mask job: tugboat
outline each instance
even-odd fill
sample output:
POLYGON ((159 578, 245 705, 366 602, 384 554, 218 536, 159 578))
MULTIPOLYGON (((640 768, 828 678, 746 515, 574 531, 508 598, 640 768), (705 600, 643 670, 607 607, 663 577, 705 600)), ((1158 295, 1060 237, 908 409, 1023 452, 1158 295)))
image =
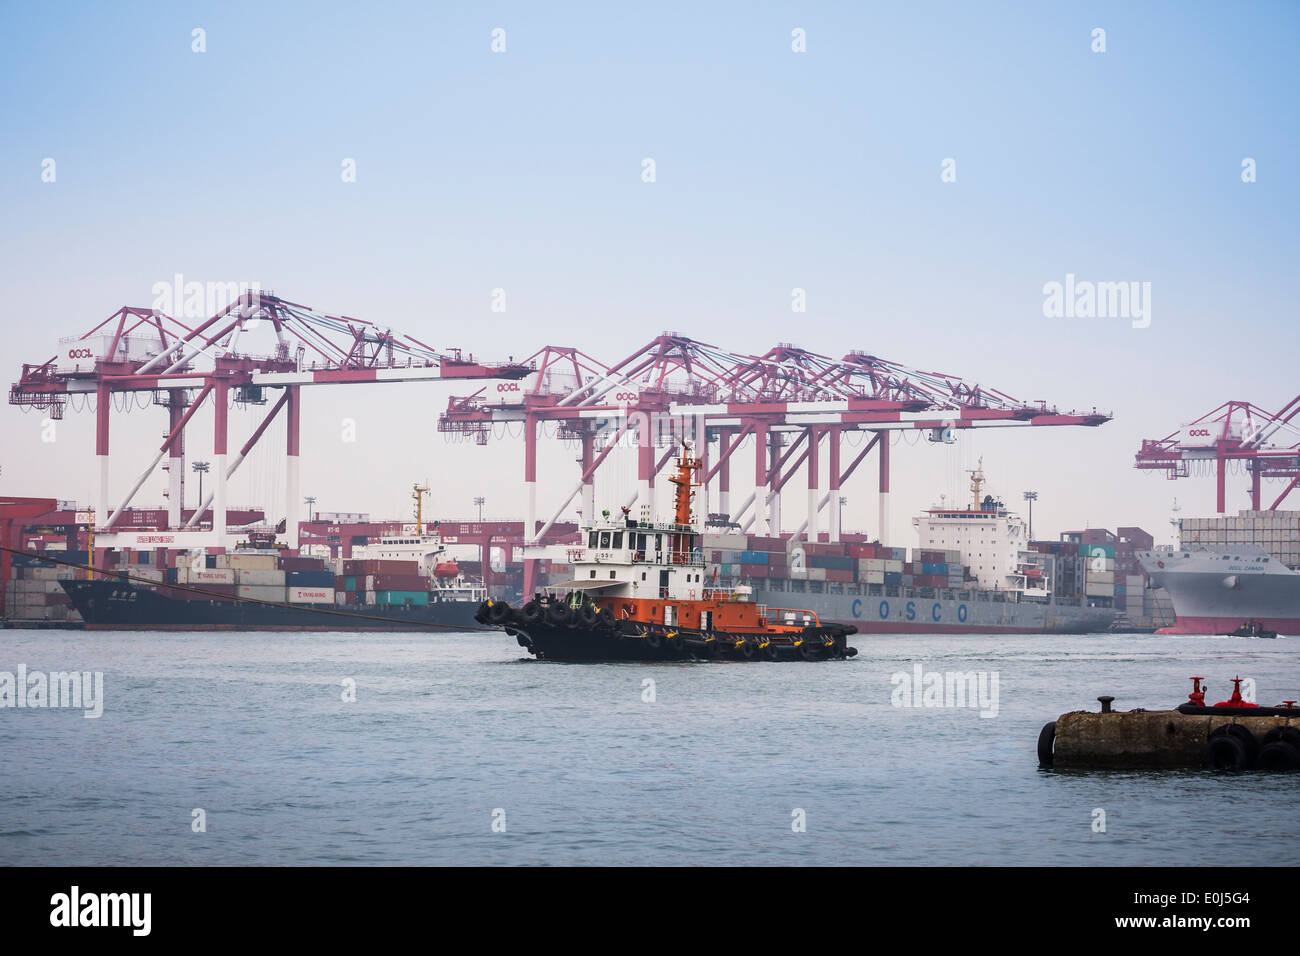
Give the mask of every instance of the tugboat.
POLYGON ((853 625, 823 624, 813 611, 756 605, 749 588, 719 589, 706 580, 701 535, 692 524, 691 500, 700 463, 684 441, 671 482, 676 486, 673 522, 657 523, 633 520, 625 507, 620 520, 608 516, 584 528, 586 544, 571 554, 574 578, 547 595, 537 594, 520 608, 488 600, 479 605, 476 621, 503 629, 536 658, 555 661, 675 661, 701 659, 818 661, 854 657, 858 650, 847 645, 847 637, 858 631, 853 625))
POLYGON ((1252 619, 1242 623, 1239 627, 1225 635, 1235 637, 1251 637, 1265 639, 1274 639, 1278 636, 1276 631, 1265 627, 1259 620, 1252 619))

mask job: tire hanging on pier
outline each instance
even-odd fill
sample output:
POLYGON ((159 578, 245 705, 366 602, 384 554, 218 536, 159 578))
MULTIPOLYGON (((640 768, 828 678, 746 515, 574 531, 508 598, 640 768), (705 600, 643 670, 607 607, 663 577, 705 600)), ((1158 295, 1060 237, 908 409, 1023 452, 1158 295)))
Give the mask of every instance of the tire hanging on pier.
POLYGON ((1053 721, 1044 725, 1040 732, 1037 744, 1037 753, 1040 766, 1045 767, 1052 767, 1054 762, 1054 747, 1057 723, 1053 721))

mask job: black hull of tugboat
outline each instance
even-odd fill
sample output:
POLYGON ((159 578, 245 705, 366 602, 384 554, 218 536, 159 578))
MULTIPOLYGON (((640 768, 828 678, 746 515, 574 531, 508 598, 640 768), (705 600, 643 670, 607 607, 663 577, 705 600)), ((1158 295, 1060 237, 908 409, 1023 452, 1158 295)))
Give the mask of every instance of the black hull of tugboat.
POLYGON ((476 616, 481 623, 498 626, 516 638, 521 647, 540 660, 570 662, 675 662, 701 660, 736 661, 815 661, 845 659, 857 655, 857 649, 847 645, 847 637, 857 631, 853 626, 833 625, 807 627, 796 633, 774 636, 717 632, 708 633, 628 621, 604 621, 587 626, 580 623, 553 623, 547 620, 523 621, 518 609, 508 609, 508 616, 493 621, 489 615, 490 606, 484 603, 476 616))

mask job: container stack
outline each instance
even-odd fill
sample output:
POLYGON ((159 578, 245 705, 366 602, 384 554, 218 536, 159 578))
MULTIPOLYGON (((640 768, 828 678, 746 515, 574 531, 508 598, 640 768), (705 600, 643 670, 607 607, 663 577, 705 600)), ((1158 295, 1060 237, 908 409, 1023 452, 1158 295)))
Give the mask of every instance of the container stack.
MULTIPOLYGON (((80 622, 81 619, 59 581, 85 579, 90 572, 42 562, 14 562, 11 579, 7 582, 5 617, 16 622, 80 622)), ((76 560, 72 556, 60 554, 68 560, 76 560)))
POLYGON ((1300 511, 1265 511, 1241 510, 1236 517, 1189 518, 1181 520, 1180 545, 1185 548, 1231 550, 1234 546, 1253 545, 1261 548, 1288 567, 1300 569, 1300 511))
POLYGON ((799 538, 783 538, 727 534, 704 536, 704 549, 708 580, 728 584, 770 580, 815 582, 820 585, 853 584, 893 587, 926 587, 940 589, 959 589, 970 586, 967 569, 962 565, 960 552, 955 550, 915 550, 909 561, 907 549, 872 543, 847 543, 809 542, 799 538))
POLYGON ((1115 549, 1113 545, 1090 544, 1080 544, 1079 554, 1084 566, 1084 592, 1087 597, 1115 599, 1116 595, 1115 572, 1115 549))
POLYGON ((333 579, 334 603, 340 606, 371 605, 427 606, 429 602, 429 579, 420 574, 418 561, 367 559, 353 559, 341 562, 342 574, 333 579))

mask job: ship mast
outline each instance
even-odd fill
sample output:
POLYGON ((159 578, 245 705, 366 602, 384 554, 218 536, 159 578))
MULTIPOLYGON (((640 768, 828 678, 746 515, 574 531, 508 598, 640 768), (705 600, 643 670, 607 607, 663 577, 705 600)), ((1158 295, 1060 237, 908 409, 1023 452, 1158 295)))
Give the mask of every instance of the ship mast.
MULTIPOLYGON (((667 479, 676 486, 674 520, 677 531, 689 533, 692 523, 691 500, 693 496, 693 488, 697 483, 694 478, 694 473, 700 468, 701 462, 693 456, 690 442, 683 439, 681 452, 677 460, 676 474, 667 479)), ((687 533, 673 534, 673 562, 679 564, 688 563, 691 549, 691 535, 687 533)))
POLYGON ((692 525, 691 500, 693 496, 692 488, 698 484, 694 479, 694 472, 700 468, 700 461, 691 455, 691 444, 683 439, 683 447, 677 462, 677 473, 668 480, 676 486, 674 523, 678 525, 692 525))
POLYGON ((980 494, 983 484, 986 480, 982 469, 982 455, 978 460, 977 469, 970 471, 971 479, 971 490, 973 494, 973 510, 977 511, 981 510, 981 501, 980 494))
POLYGON ((423 529, 422 512, 422 507, 423 497, 430 492, 430 487, 426 485, 421 487, 418 483, 414 483, 411 497, 415 500, 414 514, 416 518, 417 532, 417 537, 422 537, 424 533, 423 529))

